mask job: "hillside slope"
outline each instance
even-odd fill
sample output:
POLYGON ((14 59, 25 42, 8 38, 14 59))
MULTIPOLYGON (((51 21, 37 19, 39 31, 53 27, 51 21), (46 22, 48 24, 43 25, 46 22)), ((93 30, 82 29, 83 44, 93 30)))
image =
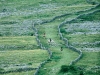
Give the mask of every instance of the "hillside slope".
POLYGON ((100 5, 100 1, 98 0, 72 0, 74 1, 68 0, 0 0, 0 75, 52 75, 99 75, 100 69, 100 62, 99 58, 100 54, 100 25, 99 27, 100 21, 100 5))

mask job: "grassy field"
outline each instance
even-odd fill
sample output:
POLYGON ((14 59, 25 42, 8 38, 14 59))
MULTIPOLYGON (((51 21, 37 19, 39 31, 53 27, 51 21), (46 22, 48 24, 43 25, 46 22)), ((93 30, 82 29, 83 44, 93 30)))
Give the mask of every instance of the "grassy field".
POLYGON ((32 71, 20 72, 16 72, 5 74, 0 74, 3 75, 34 75, 35 71, 36 70, 32 70, 32 71))
POLYGON ((54 17, 62 14, 75 12, 88 9, 89 8, 95 6, 89 4, 85 1, 84 0, 80 1, 80 0, 75 1, 71 1, 59 0, 61 1, 55 0, 45 0, 47 1, 41 0, 42 1, 38 0, 37 1, 31 0, 27 0, 29 1, 21 0, 23 1, 17 0, 17 1, 15 0, 11 1, 13 0, 5 1, 6 0, 2 1, 2 0, 0 2, 0 9, 1 7, 0 12, 1 10, 0 17, 0 36, 12 36, 10 35, 14 36, 29 35, 29 36, 35 33, 32 30, 32 23, 37 22, 37 23, 42 21, 43 20, 50 19, 54 17), (67 2, 67 7, 66 5, 67 2), (81 5, 82 3, 82 7, 81 5))
POLYGON ((51 59, 50 58, 50 62, 49 62, 40 69, 39 74, 40 75, 52 75, 50 74, 54 75, 58 75, 59 73, 59 72, 61 65, 66 65, 64 64, 69 65, 71 61, 77 57, 79 55, 77 53, 70 50, 71 49, 66 48, 63 41, 59 40, 60 38, 58 34, 57 27, 62 20, 64 20, 64 18, 61 18, 59 22, 57 21, 53 21, 55 22, 45 24, 40 26, 39 29, 39 34, 40 36, 39 37, 42 43, 45 47, 47 47, 52 51, 53 55, 51 59), (55 42, 53 42, 49 44, 48 41, 50 38, 55 42), (46 38, 43 37, 43 33, 47 34, 46 35, 46 38), (63 47, 63 51, 60 50, 61 45, 63 47), (42 34, 41 32, 42 30, 42 34), (74 56, 71 56, 72 55, 74 56))
POLYGON ((20 49, 24 50, 33 49, 38 49, 39 48, 36 41, 34 36, 16 36, 12 37, 11 36, 7 37, 0 37, 0 51, 11 50, 22 50, 20 49))
POLYGON ((94 67, 99 66, 100 66, 100 61, 98 57, 100 53, 100 29, 99 30, 100 25, 99 27, 100 21, 99 23, 100 18, 98 17, 100 13, 99 11, 94 13, 90 15, 88 15, 82 16, 75 21, 73 21, 69 24, 67 24, 61 28, 64 38, 65 37, 69 40, 70 44, 78 49, 83 51, 83 58, 74 65, 76 66, 80 66, 83 71, 84 71, 84 75, 99 75, 100 69, 94 67), (81 21, 78 20, 83 20, 81 21))
POLYGON ((32 75, 35 73, 37 68, 40 64, 42 62, 48 59, 49 57, 48 52, 45 50, 40 49, 40 48, 37 43, 35 35, 35 31, 33 29, 33 25, 34 23, 39 24, 34 27, 37 28, 39 36, 38 37, 43 46, 51 50, 52 52, 52 56, 39 70, 38 75, 99 75, 100 69, 96 67, 100 67, 100 59, 99 61, 100 53, 100 21, 100 16, 99 18, 100 12, 100 4, 98 7, 94 8, 96 5, 100 3, 100 1, 98 0, 72 0, 74 1, 68 0, 0 0, 0 75, 32 75), (71 45, 77 49, 82 50, 83 54, 83 57, 78 62, 71 66, 68 65, 79 56, 79 54, 71 49, 67 48, 65 43, 60 37, 58 33, 58 26, 63 23, 65 23, 66 22, 67 23, 60 27, 60 30, 64 38, 67 38, 69 42, 69 45, 71 45), (55 17, 56 17, 57 18, 52 21, 48 22, 44 24, 40 24, 41 22, 53 19, 55 17), (63 67, 65 71, 67 72, 61 72, 63 67), (84 15, 79 17, 77 16, 84 14, 86 15, 84 15), (67 21, 72 21, 68 24, 67 21), (43 37, 44 32, 45 33, 45 37, 43 37), (61 52, 61 48, 62 46, 63 50, 61 52), (76 18, 78 19, 74 20, 72 20, 76 18), (63 14, 67 14, 69 15, 65 15, 63 14), (62 17, 59 15, 63 15, 62 17), (51 42, 49 42, 50 40, 51 38, 51 42), (94 12, 95 13, 92 13, 90 12, 94 12), (90 13, 92 14, 86 14, 90 13), (60 16, 58 17, 55 16, 60 16), (67 67, 64 66, 66 65, 67 67))
POLYGON ((33 68, 37 68, 41 62, 47 59, 46 57, 48 57, 48 55, 47 51, 38 49, 34 49, 36 50, 24 50, 26 51, 21 50, 7 51, 0 51, 0 73, 4 72, 4 73, 8 72, 8 74, 6 75, 12 75, 10 71, 14 71, 12 72, 16 73, 16 71, 19 72, 19 75, 21 71, 22 72, 24 73, 24 71, 27 73, 29 71, 28 75, 29 74, 32 72, 34 75, 34 70, 37 70, 33 68), (27 70, 30 69, 32 70, 27 70))
POLYGON ((8 37, 0 37, 0 75, 17 75, 30 74, 28 75, 32 74, 30 75, 34 74, 35 71, 42 61, 43 62, 45 60, 47 60, 48 56, 48 55, 47 51, 39 49, 39 48, 36 41, 34 36, 16 36, 12 37, 10 36, 8 37))

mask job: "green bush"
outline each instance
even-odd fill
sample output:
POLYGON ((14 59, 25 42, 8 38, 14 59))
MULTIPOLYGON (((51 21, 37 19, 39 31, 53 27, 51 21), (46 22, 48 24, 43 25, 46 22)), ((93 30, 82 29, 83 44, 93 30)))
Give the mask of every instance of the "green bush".
POLYGON ((69 70, 72 71, 76 71, 76 67, 74 66, 69 66, 69 70))
POLYGON ((5 70, 2 68, 0 68, 0 72, 3 72, 5 70))
POLYGON ((65 65, 62 65, 61 68, 60 72, 63 72, 64 73, 69 71, 69 66, 65 65))
POLYGON ((28 65, 32 65, 31 61, 29 64, 28 62, 28 65))
POLYGON ((77 71, 76 67, 71 65, 72 66, 62 65, 61 68, 60 72, 64 73, 69 72, 73 72, 77 71))
POLYGON ((46 60, 49 61, 53 61, 50 59, 46 60))
POLYGON ((60 29, 61 33, 66 33, 65 29, 60 29))
POLYGON ((3 35, 1 34, 0 34, 1 37, 3 35))
POLYGON ((80 75, 84 75, 82 70, 80 73, 80 75))

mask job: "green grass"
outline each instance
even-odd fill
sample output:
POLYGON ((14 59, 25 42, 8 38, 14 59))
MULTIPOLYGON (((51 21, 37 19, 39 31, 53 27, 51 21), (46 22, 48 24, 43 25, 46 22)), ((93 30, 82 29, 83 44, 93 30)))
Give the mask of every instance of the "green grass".
POLYGON ((21 44, 33 44, 33 42, 36 46, 37 43, 34 36, 20 36, 16 37, 0 37, 0 43, 5 44, 16 44, 14 45, 21 44))
MULTIPOLYGON (((63 46, 64 48, 64 43, 63 42, 58 39, 60 39, 58 35, 57 37, 57 30, 56 29, 57 27, 60 23, 61 22, 65 20, 65 18, 67 18, 71 19, 76 17, 78 15, 73 15, 69 16, 61 18, 60 19, 59 21, 57 20, 51 23, 44 24, 43 26, 41 25, 39 29, 39 34, 41 38, 40 39, 42 43, 42 45, 43 43, 45 47, 45 44, 48 44, 47 41, 50 37, 52 39, 56 42, 54 43, 61 44, 57 46, 52 45, 54 46, 49 46, 49 47, 53 53, 53 55, 51 59, 52 60, 48 60, 50 61, 42 67, 39 72, 39 75, 52 75, 50 74, 54 75, 64 75, 62 73, 60 74, 59 71, 62 65, 69 65, 69 64, 73 59, 77 58, 78 54, 72 51, 71 53, 67 48, 64 52, 61 53, 64 55, 59 54, 60 47, 59 49, 58 46, 61 47, 59 46, 63 46), (46 39, 43 39, 41 35, 43 35, 43 33, 46 33, 46 39), (69 56, 71 55, 75 56, 73 57, 69 56), (42 30, 42 34, 41 32, 42 30), (57 50, 59 51, 56 51, 57 50), (67 53, 69 54, 66 54, 67 53)), ((78 30, 79 31, 83 32, 86 30, 78 30)), ((73 42, 74 42, 72 39, 70 40, 73 42)), ((72 75, 75 73, 71 73, 72 75)), ((76 73, 78 74, 81 72, 76 73)), ((69 36, 67 35, 66 35, 67 37, 69 36)), ((81 35, 80 39, 82 37, 81 35)), ((75 41, 77 41, 76 38, 75 41)), ((76 30, 77 32, 77 28, 76 30)))
MULTIPOLYGON (((68 39, 70 44, 71 44, 75 47, 77 47, 77 49, 84 50, 83 52, 83 56, 81 60, 80 60, 74 65, 81 68, 82 70, 83 72, 84 70, 84 75, 99 75, 100 70, 98 69, 90 69, 93 68, 96 66, 100 66, 100 62, 99 64, 100 61, 98 57, 99 57, 100 51, 98 50, 99 51, 95 51, 95 49, 100 47, 100 46, 95 45, 91 45, 91 43, 96 43, 94 42, 100 41, 100 33, 99 35, 100 30, 98 30, 99 24, 98 24, 99 22, 98 21, 100 20, 99 15, 100 14, 99 11, 92 14, 83 16, 82 16, 76 20, 71 22, 70 24, 67 24, 61 28, 61 30, 63 34, 63 36, 67 38, 68 39), (94 50, 92 51, 90 50, 86 51, 85 48, 90 48, 94 50), (82 21, 79 20, 83 19, 82 20, 82 21), (92 22, 91 24, 89 23, 92 22), (94 33, 95 32, 97 33, 94 33)), ((64 73, 67 74, 72 75, 76 73, 68 72, 68 73, 64 73)), ((96 10, 97 9, 93 9, 92 11, 96 10)), ((78 75, 77 72, 76 74, 78 75)))
MULTIPOLYGON (((0 37, 0 45, 1 43, 0 48, 1 46, 0 51, 0 68, 4 70, 0 70, 0 72, 4 72, 15 71, 21 68, 37 68, 40 64, 42 62, 45 60, 47 60, 48 56, 48 55, 47 51, 39 49, 39 46, 38 48, 37 43, 34 36, 12 36, 8 37, 0 37)), ((35 70, 31 70, 33 71, 27 71, 23 72, 25 71, 19 72, 13 72, 5 74, 7 73, 4 74, 6 75, 13 75, 13 74, 15 75, 20 74, 18 75, 28 74, 30 75, 31 73, 31 75, 35 73, 35 70)), ((0 74, 0 75, 4 75, 2 74, 0 74)))
POLYGON ((47 51, 38 49, 34 49, 36 50, 23 50, 25 51, 21 50, 7 51, 1 51, 0 54, 0 65, 3 70, 4 68, 4 72, 8 71, 12 71, 20 68, 37 68, 41 62, 42 62, 47 59, 48 55, 47 51))
POLYGON ((19 49, 20 51, 20 49, 24 50, 31 49, 35 49, 39 48, 37 45, 37 43, 34 36, 17 36, 13 37, 0 37, 0 49, 1 51, 10 50, 14 50, 19 49))
POLYGON ((26 74, 31 75, 33 75, 35 72, 35 70, 30 71, 22 72, 17 72, 5 74, 0 74, 1 75, 28 75, 26 74))
MULTIPOLYGON (((97 8, 90 11, 77 13, 75 12, 86 10, 91 8, 95 6, 86 2, 86 0, 72 0, 74 1, 68 0, 22 0, 0 0, 0 71, 8 71, 13 70, 20 69, 20 67, 34 68, 38 67, 41 62, 45 60, 47 60, 48 56, 47 51, 43 50, 40 50, 37 44, 36 40, 34 36, 34 32, 32 28, 33 23, 37 22, 38 24, 39 22, 39 21, 52 19, 53 17, 64 14, 68 13, 71 15, 64 16, 55 20, 53 22, 41 25, 37 25, 36 28, 38 29, 40 42, 47 48, 49 48, 53 53, 53 55, 51 59, 43 66, 42 67, 39 72, 39 75, 64 75, 63 73, 59 73, 60 70, 62 65, 69 65, 69 63, 73 60, 78 57, 78 54, 75 52, 65 47, 65 43, 61 40, 58 34, 58 30, 57 29, 58 25, 66 20, 70 20, 77 17, 80 14, 91 12, 92 12, 99 9, 100 7, 97 8), (55 42, 53 43, 52 43, 49 45, 48 41, 50 38, 55 42), (46 38, 43 37, 43 34, 46 33, 46 38), (63 51, 60 50, 61 47, 63 47, 63 51)), ((72 33, 77 32, 87 33, 90 30, 86 29, 76 29, 78 28, 73 29, 73 32, 67 32, 64 28, 68 27, 67 26, 63 28, 61 28, 61 32, 63 33, 64 37, 68 38, 69 42, 71 43, 76 42, 81 43, 86 42, 93 43, 96 41, 100 41, 99 36, 99 34, 84 34, 80 35, 80 34, 75 35, 71 35, 72 33)), ((79 62, 74 65, 79 66, 81 66, 86 68, 85 73, 87 75, 95 75, 95 72, 93 72, 90 70, 87 69, 92 66, 99 65, 99 59, 98 61, 99 53, 95 52, 83 52, 83 58, 79 62), (93 60, 90 58, 94 58, 93 60), (89 57, 87 56, 90 55, 89 57)), ((80 17, 77 21, 73 21, 72 24, 81 22, 80 26, 83 22, 82 21, 86 22, 87 20, 90 21, 96 22, 100 20, 99 16, 99 12, 91 15, 87 15, 80 17)), ((35 70, 31 70, 33 71, 26 71, 3 74, 1 75, 33 75, 35 72, 35 70)), ((80 72, 74 73, 70 72, 68 73, 64 73, 67 75, 71 75, 75 74, 79 75, 80 72)), ((96 0, 96 2, 98 1, 100 0, 96 0)), ((78 48, 80 48, 79 45, 78 48)))
POLYGON ((69 42, 73 43, 74 42, 82 43, 87 42, 88 42, 92 43, 96 41, 100 41, 100 36, 99 38, 100 34, 92 34, 84 35, 86 34, 81 35, 83 34, 79 35, 81 34, 71 35, 69 33, 69 36, 68 34, 66 38, 68 38, 69 42))
POLYGON ((73 13, 79 11, 85 10, 90 8, 95 6, 93 5, 89 5, 91 4, 86 3, 86 1, 82 0, 83 1, 78 0, 76 1, 72 1, 58 0, 60 1, 54 0, 50 0, 52 1, 48 0, 44 1, 45 0, 39 1, 41 0, 34 1, 36 0, 27 0, 29 1, 22 0, 24 1, 17 0, 19 1, 14 0, 11 0, 7 1, 0 1, 1 10, 0 8, 2 15, 1 13, 0 24, 1 24, 0 27, 1 28, 0 31, 0 36, 17 36, 26 35, 30 36, 34 33, 32 29, 32 23, 36 22, 36 20, 41 20, 52 19, 53 17, 67 13, 73 13), (7 11, 3 12, 4 8, 7 11))
POLYGON ((83 55, 84 59, 83 57, 82 60, 81 60, 77 63, 75 64, 78 65, 89 68, 89 67, 98 66, 100 63, 99 62, 100 60, 98 59, 99 53, 100 52, 84 52, 83 55), (83 62, 84 62, 84 63, 83 64, 83 62), (87 65, 88 65, 88 66, 87 67, 87 65))
MULTIPOLYGON (((99 14, 100 16, 100 11, 96 12, 94 14, 83 16, 79 19, 81 19, 85 21, 88 21, 86 20, 91 21, 99 21, 100 19, 99 14)), ((100 6, 99 7, 100 9, 100 6)))
POLYGON ((99 57, 100 52, 83 52, 83 57, 80 61, 75 64, 77 66, 79 66, 85 70, 82 71, 86 72, 83 74, 88 75, 99 75, 100 70, 98 69, 90 69, 96 66, 99 66, 100 65, 100 61, 98 57, 99 57))
POLYGON ((39 74, 40 75, 52 75, 50 74, 55 75, 57 75, 59 72, 61 66, 64 65, 69 65, 71 61, 77 57, 78 57, 78 54, 75 52, 65 47, 65 45, 63 41, 59 39, 61 38, 59 37, 58 33, 57 26, 69 16, 65 16, 65 17, 60 18, 60 20, 58 19, 53 22, 44 24, 43 25, 35 26, 38 28, 39 32, 39 36, 40 40, 43 45, 44 46, 50 48, 51 52, 52 50, 53 55, 51 59, 47 61, 49 62, 47 63, 40 69, 39 74), (53 44, 52 42, 50 46, 48 42, 49 38, 51 38, 54 42, 53 44), (43 33, 47 34, 46 35, 46 38, 43 38, 43 33), (63 47, 63 51, 60 50, 61 45, 63 47), (71 56, 71 54, 73 55, 75 56, 71 56))
POLYGON ((60 67, 63 65, 69 65, 70 62, 78 56, 78 54, 77 53, 65 48, 64 48, 62 52, 61 53, 60 48, 53 48, 51 49, 53 53, 53 55, 51 59, 52 60, 48 60, 50 61, 42 67, 39 72, 39 75, 48 75, 46 74, 50 75, 50 74, 54 75, 58 75, 59 73, 60 67), (72 55, 71 56, 71 54, 72 54, 72 55), (72 56, 73 55, 75 56, 72 56), (45 70, 45 68, 46 68, 46 69, 45 70))

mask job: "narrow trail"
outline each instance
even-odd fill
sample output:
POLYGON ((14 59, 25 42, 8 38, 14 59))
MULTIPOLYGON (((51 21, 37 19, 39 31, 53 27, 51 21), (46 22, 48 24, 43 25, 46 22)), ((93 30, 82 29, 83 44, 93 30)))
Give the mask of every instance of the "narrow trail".
POLYGON ((50 21, 46 21, 42 23, 39 24, 41 25, 37 25, 34 27, 38 28, 38 34, 40 39, 42 36, 42 40, 41 38, 40 41, 43 45, 43 46, 47 47, 45 45, 49 46, 48 47, 52 52, 52 56, 50 60, 49 61, 48 60, 46 64, 42 66, 42 69, 41 67, 38 73, 38 75, 58 75, 58 73, 60 69, 61 66, 64 65, 69 65, 70 63, 71 62, 77 58, 79 54, 72 50, 70 50, 71 48, 70 49, 66 47, 66 45, 64 41, 59 39, 61 38, 60 37, 58 33, 58 28, 59 24, 62 25, 66 24, 67 23, 71 22, 78 18, 82 15, 90 13, 89 14, 91 14, 93 12, 95 12, 94 8, 93 10, 89 11, 79 12, 79 14, 75 15, 77 14, 71 14, 71 18, 69 15, 69 17, 66 15, 65 14, 62 18, 61 16, 56 18, 56 20, 54 17, 54 19, 50 21), (43 38, 42 34, 44 33, 46 34, 46 38, 43 38), (49 43, 48 44, 48 40, 50 40, 50 39, 54 41, 49 43), (62 48, 60 47, 63 47, 63 51, 59 50, 62 48))
MULTIPOLYGON (((46 73, 46 72, 42 74, 47 75, 52 75, 50 74, 55 75, 57 75, 58 71, 59 72, 61 65, 69 65, 71 61, 75 59, 76 57, 77 59, 78 54, 75 52, 74 52, 71 50, 67 48, 66 47, 63 41, 59 39, 61 38, 59 37, 57 28, 58 26, 62 21, 62 20, 66 20, 63 18, 58 21, 60 22, 56 21, 53 21, 55 22, 45 24, 41 27, 39 28, 43 28, 46 35, 46 39, 45 39, 47 43, 45 44, 49 44, 48 41, 51 37, 51 41, 52 40, 49 46, 50 50, 51 50, 53 55, 51 59, 52 61, 53 59, 53 61, 46 63, 46 66, 50 66, 48 67, 46 67, 46 68, 49 72, 50 73, 46 73), (63 51, 61 51, 61 47, 63 47, 63 51), (71 56, 74 55, 76 56, 71 56)), ((45 67, 44 65, 44 69, 45 67)), ((41 75, 40 73, 39 75, 41 75)))

